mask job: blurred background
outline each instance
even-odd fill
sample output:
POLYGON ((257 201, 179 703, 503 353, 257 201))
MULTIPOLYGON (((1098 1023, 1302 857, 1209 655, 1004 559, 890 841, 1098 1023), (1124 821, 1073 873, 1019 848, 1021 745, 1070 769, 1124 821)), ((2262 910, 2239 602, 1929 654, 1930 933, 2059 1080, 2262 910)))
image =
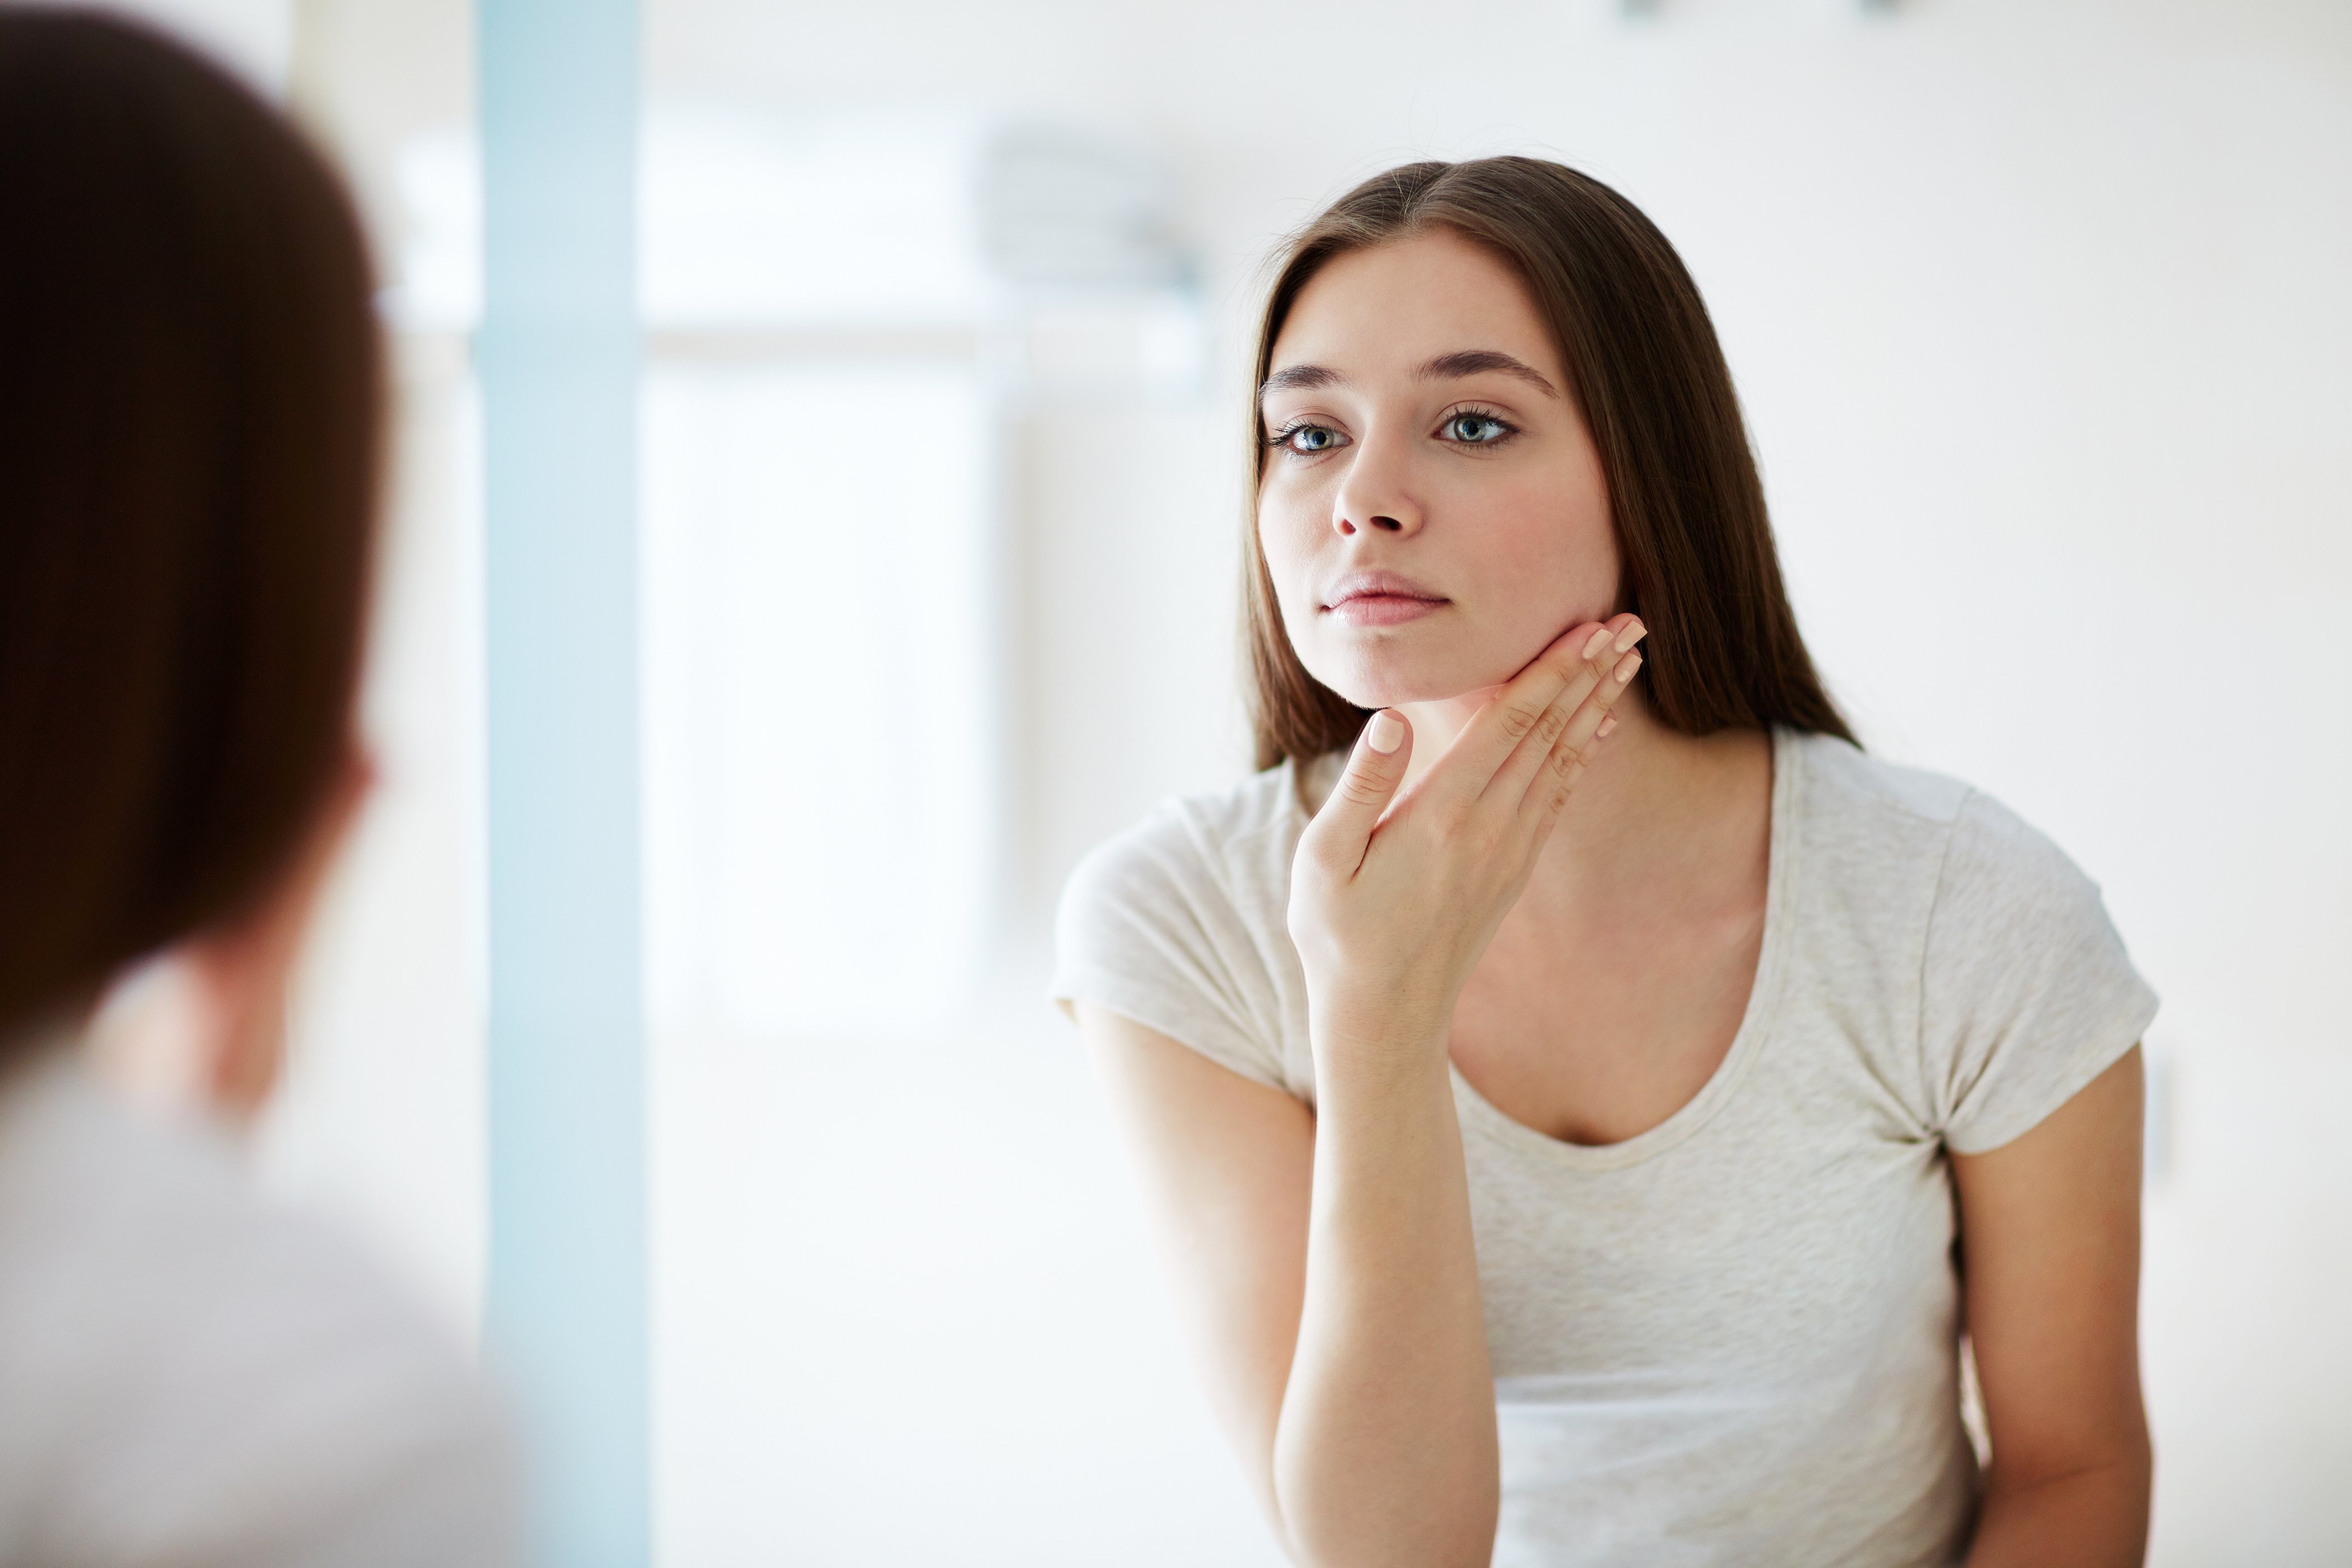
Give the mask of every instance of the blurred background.
MULTIPOLYGON (((1043 1000, 1052 900, 1076 858, 1166 795, 1220 786, 1248 766, 1232 661, 1247 332, 1268 247, 1355 179, 1402 160, 1524 151, 1563 159, 1624 189, 1680 247, 1714 310, 1754 431, 1800 615, 1835 691, 1877 753, 1968 777, 2051 833, 2092 875, 2166 1008, 2153 1033, 2144 1352, 2158 1452, 2157 1564, 2352 1562, 2352 814, 2344 810, 2352 636, 2352 11, 2336 0, 1504 0, 1479 6, 1110 6, 1056 0, 644 0, 642 574, 656 1526, 664 1565, 1276 1563, 1188 1378, 1130 1185, 1070 1030, 1043 1000)), ((271 1181, 354 1224, 461 1329, 478 1321, 486 1253, 479 432, 468 345, 481 300, 472 16, 464 0, 182 0, 152 5, 289 100, 345 163, 374 227, 397 348, 401 454, 367 717, 384 776, 306 973, 294 1077, 263 1138, 271 1181)))

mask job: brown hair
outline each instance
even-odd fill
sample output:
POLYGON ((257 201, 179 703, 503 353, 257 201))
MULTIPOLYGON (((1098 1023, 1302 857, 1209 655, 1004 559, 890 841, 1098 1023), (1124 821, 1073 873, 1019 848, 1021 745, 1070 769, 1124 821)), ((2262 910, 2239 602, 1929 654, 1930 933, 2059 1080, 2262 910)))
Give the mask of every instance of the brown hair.
POLYGON ((359 225, 338 179, 282 116, 220 69, 143 27, 97 16, 9 7, 0 19, 0 1048, 89 1003, 127 961, 247 913, 291 867, 347 756, 370 574, 383 393, 369 268, 359 225))
MULTIPOLYGON (((1262 482, 1268 437, 1256 405, 1279 333, 1302 289, 1335 256, 1445 227, 1490 250, 1517 271, 1555 336, 1575 398, 1599 453, 1623 569, 1617 607, 1639 614, 1649 629, 1640 682, 1652 711, 1670 728, 1689 734, 1776 725, 1853 739, 1815 671, 1787 600, 1761 486, 1723 354, 1695 283, 1663 235, 1631 202, 1601 183, 1557 163, 1513 155, 1457 163, 1418 163, 1384 173, 1350 191, 1289 240, 1263 314, 1251 390, 1250 444, 1255 472, 1262 482)), ((1368 715, 1308 674, 1286 633, 1257 528, 1256 480, 1253 483, 1243 590, 1257 766, 1311 757, 1350 744, 1368 715)))

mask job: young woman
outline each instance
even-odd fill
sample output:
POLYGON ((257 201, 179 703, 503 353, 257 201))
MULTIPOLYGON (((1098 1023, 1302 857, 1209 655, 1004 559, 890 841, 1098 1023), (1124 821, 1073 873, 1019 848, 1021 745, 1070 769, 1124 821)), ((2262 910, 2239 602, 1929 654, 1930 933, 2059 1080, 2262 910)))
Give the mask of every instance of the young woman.
POLYGON ((382 447, 381 353, 360 226, 332 172, 274 110, 187 51, 130 24, 68 11, 10 6, 0 16, 0 1561, 22 1568, 241 1568, 430 1563, 476 1568, 520 1561, 517 1476, 500 1419, 453 1346, 334 1236, 259 1202, 223 1134, 266 1101, 278 1071, 285 986, 319 884, 366 784, 353 727, 382 447), (201 1122, 170 1126, 125 1113, 93 1074, 85 1047, 92 1010, 114 976, 154 952, 176 953, 208 1005, 198 1073, 201 1122))
POLYGON ((1255 500, 1245 588, 1261 773, 1225 794, 1170 803, 1087 861, 1065 894, 1058 976, 1139 1154, 1216 1410, 1283 1548, 1301 1564, 2094 1565, 2141 1561, 2151 1472, 2136 1349, 2141 1033, 2155 1011, 2088 882, 2044 837, 1965 784, 1867 759, 1822 688, 1792 619, 1731 381, 1696 288, 1659 231, 1617 193, 1557 164, 1511 158, 1394 169, 1346 195, 1293 242, 1266 303, 1255 363, 1255 500), (1982 1473, 1961 1413, 1963 1335, 1979 1376, 1991 1458, 1982 1473))

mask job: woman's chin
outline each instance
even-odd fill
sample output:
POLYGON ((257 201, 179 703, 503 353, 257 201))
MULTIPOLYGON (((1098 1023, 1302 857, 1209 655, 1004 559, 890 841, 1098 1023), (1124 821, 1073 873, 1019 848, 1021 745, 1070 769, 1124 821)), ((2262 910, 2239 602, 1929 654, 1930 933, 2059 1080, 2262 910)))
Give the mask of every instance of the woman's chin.
POLYGON ((1374 710, 1446 701, 1477 696, 1508 682, 1515 671, 1477 671, 1457 668, 1405 669, 1392 667, 1356 668, 1331 671, 1309 670, 1317 679, 1357 707, 1374 710))

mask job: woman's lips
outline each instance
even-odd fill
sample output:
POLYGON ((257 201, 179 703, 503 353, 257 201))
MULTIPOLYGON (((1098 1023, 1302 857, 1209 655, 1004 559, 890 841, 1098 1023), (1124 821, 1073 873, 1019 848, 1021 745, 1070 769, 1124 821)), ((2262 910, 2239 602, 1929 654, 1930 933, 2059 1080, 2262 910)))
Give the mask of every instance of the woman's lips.
POLYGON ((1328 606, 1325 612, 1344 625, 1365 626, 1387 626, 1415 620, 1444 606, 1447 600, 1391 592, 1370 592, 1351 595, 1328 606))

